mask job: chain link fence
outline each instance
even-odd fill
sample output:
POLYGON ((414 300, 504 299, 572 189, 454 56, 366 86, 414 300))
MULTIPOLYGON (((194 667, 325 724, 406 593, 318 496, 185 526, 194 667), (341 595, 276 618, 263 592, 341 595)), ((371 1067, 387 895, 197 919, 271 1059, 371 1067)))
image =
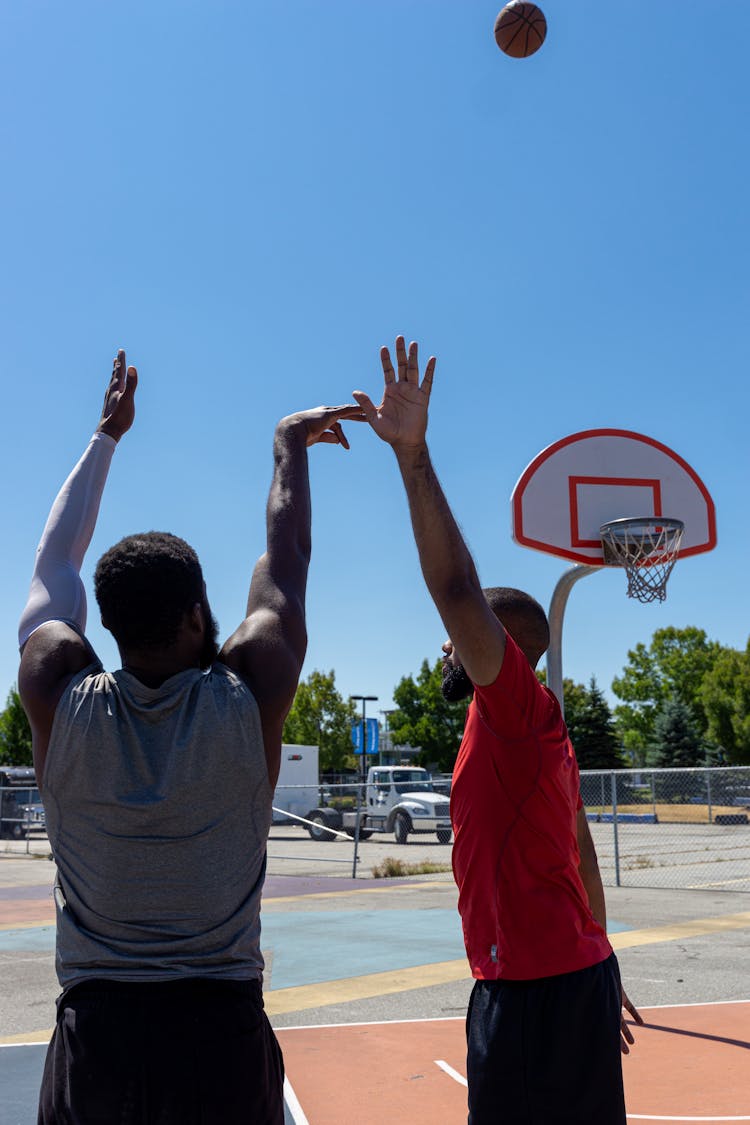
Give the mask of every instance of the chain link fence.
POLYGON ((606 885, 740 891, 750 892, 750 767, 581 771, 581 793, 597 850, 602 878, 606 885))

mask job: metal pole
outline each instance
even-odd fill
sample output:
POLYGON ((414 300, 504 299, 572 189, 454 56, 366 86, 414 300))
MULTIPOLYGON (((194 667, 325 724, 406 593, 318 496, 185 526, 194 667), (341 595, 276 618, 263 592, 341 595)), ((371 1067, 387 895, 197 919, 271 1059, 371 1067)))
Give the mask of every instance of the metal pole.
POLYGON ((603 567, 579 564, 564 572, 557 584, 553 593, 549 609, 550 642, 547 654, 547 685, 557 698, 564 715, 563 673, 562 668, 562 635, 564 612, 571 589, 578 580, 601 569, 603 567))
POLYGON ((352 870, 352 879, 356 878, 358 858, 358 851, 362 810, 365 798, 366 762, 367 739, 366 716, 366 701, 377 701, 378 697, 368 696, 350 696, 354 700, 361 700, 362 704, 362 754, 359 791, 357 801, 357 810, 355 820, 355 828, 352 870))
POLYGON ((618 835, 617 810, 616 773, 611 772, 611 784, 612 804, 614 839, 614 856, 616 883, 617 887, 621 885, 620 878, 619 845, 618 835))
POLYGON ((712 803, 711 780, 711 772, 709 768, 706 771, 707 794, 708 816, 708 823, 710 824, 712 820, 712 803))

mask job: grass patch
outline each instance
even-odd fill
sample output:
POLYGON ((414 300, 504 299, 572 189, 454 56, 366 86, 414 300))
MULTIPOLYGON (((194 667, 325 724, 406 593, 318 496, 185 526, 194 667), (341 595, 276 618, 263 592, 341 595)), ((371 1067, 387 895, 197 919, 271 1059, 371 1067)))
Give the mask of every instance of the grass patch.
POLYGON ((451 872, 452 868, 450 864, 440 863, 426 860, 412 863, 406 862, 394 857, 386 857, 382 862, 372 868, 372 877, 377 878, 383 878, 407 876, 419 874, 425 874, 451 872))

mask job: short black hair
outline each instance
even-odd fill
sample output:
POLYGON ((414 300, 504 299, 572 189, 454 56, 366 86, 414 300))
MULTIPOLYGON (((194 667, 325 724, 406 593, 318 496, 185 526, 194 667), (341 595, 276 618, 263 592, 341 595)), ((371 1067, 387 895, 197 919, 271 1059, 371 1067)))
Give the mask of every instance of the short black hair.
POLYGON ((95 594, 104 625, 112 634, 120 647, 139 650, 165 648, 175 641, 185 616, 196 603, 202 603, 204 595, 203 572, 196 553, 183 539, 168 533, 151 531, 125 537, 106 552, 97 563, 94 578, 95 594))
POLYGON ((527 657, 534 667, 549 645, 550 640, 549 625, 545 611, 535 599, 523 591, 514 588, 500 587, 491 587, 483 590, 486 599, 493 612, 527 657))

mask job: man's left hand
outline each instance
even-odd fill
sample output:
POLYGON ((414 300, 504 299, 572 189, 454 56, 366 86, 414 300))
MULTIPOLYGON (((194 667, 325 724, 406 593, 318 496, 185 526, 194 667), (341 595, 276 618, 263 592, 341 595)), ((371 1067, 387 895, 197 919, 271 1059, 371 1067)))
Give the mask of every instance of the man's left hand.
POLYGON ((126 367, 126 357, 124 349, 120 349, 114 361, 112 376, 106 392, 101 418, 97 427, 97 432, 105 433, 117 441, 129 430, 133 423, 135 415, 134 397, 138 379, 136 367, 126 367))
MULTIPOLYGON (((621 1017, 621 1052, 625 1055, 629 1054, 630 1045, 634 1044, 634 1037, 627 1023, 624 1014, 621 1017)), ((643 1019, 633 1003, 629 999, 623 987, 621 990, 621 1001, 622 1009, 626 1010, 637 1024, 642 1026, 644 1023, 643 1019)))

